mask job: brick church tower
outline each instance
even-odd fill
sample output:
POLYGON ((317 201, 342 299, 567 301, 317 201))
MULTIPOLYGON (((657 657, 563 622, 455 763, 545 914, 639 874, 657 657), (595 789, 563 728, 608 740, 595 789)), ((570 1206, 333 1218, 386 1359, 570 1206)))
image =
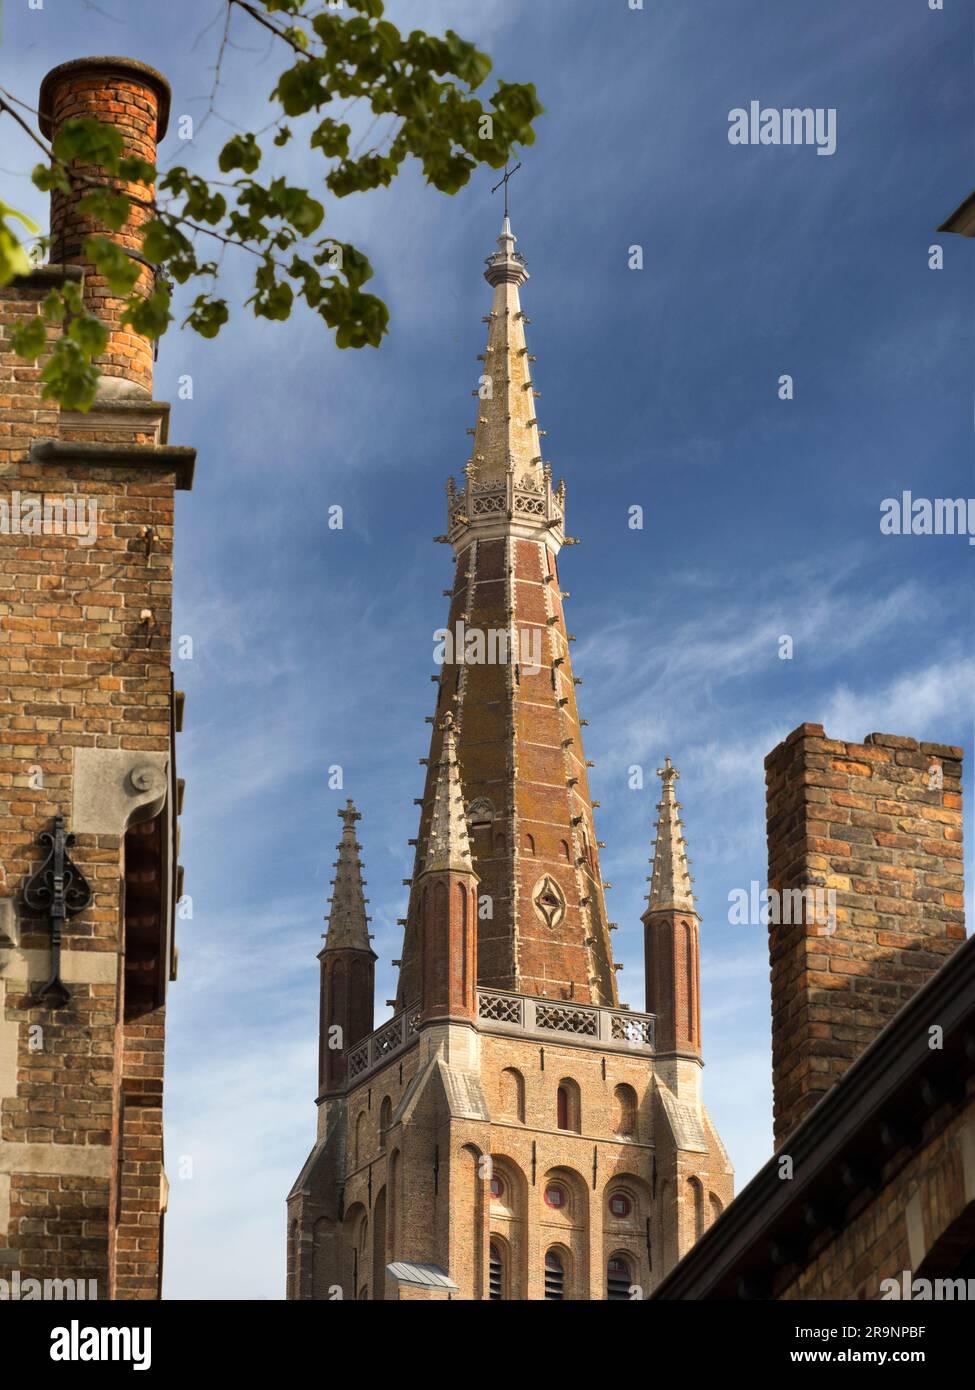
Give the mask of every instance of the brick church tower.
POLYGON ((698 930, 669 764, 664 771, 657 850, 646 922, 648 1013, 631 1012, 618 998, 595 828, 558 566, 565 535, 565 489, 542 458, 535 386, 518 291, 529 277, 507 217, 484 276, 493 289, 471 452, 461 484, 448 480, 448 534, 456 561, 421 809, 394 1016, 372 1032, 372 961, 362 896, 342 891, 342 847, 323 960, 322 1048, 318 1140, 288 1198, 288 1297, 296 1299, 615 1299, 647 1295, 732 1196, 732 1169, 700 1099, 698 930), (341 991, 329 961, 335 932, 349 961, 341 991))
MULTIPOLYGON (((121 305, 84 257, 84 239, 97 228, 78 207, 81 190, 51 198, 51 263, 0 289, 0 367, 3 428, 0 449, 0 685, 6 715, 0 745, 0 1279, 19 1282, 22 1297, 42 1297, 29 1281, 84 1281, 81 1297, 139 1299, 159 1296, 167 1184, 163 1168, 162 1109, 165 998, 176 964, 173 927, 179 887, 177 818, 182 788, 175 775, 174 746, 183 706, 170 672, 174 491, 191 486, 195 451, 167 444, 169 406, 152 396, 153 345, 121 323, 121 305), (87 414, 60 408, 42 395, 40 369, 12 355, 11 328, 38 314, 51 288, 67 280, 79 284, 86 304, 110 330, 97 399, 87 414)), ((129 59, 99 57, 66 63, 47 75, 40 92, 41 131, 50 139, 67 117, 93 117, 119 126, 128 151, 152 161, 168 120, 169 86, 156 71, 129 59)), ((154 274, 138 255, 140 208, 114 237, 141 264, 140 287, 150 293, 154 274)))

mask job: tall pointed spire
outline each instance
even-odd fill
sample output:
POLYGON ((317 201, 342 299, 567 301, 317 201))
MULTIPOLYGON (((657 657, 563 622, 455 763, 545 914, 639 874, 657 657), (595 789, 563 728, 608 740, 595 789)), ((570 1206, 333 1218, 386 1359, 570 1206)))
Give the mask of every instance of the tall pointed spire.
POLYGON ((473 869, 463 796, 457 760, 453 715, 448 711, 441 725, 443 739, 434 794, 433 808, 423 864, 423 871, 451 870, 472 873, 473 869))
POLYGON ((498 250, 486 258, 485 278, 494 290, 487 343, 483 357, 484 364, 477 390, 478 408, 473 431, 474 442, 468 470, 477 484, 503 481, 513 468, 518 479, 525 477, 539 483, 543 475, 540 439, 535 403, 539 393, 534 388, 525 333, 525 318, 520 305, 519 289, 529 278, 525 258, 515 250, 516 239, 506 215, 497 244, 498 250))
POLYGON ((553 486, 551 465, 542 459, 536 388, 519 295, 529 273, 506 215, 484 274, 493 291, 486 349, 479 356, 473 446, 460 480, 447 480, 448 534, 436 538, 452 545, 456 564, 438 691, 420 818, 397 997, 398 1007, 408 1007, 420 994, 423 882, 434 863, 471 864, 478 881, 478 981, 482 986, 540 997, 616 1004, 618 997, 604 895, 587 769, 572 660, 557 562, 564 535, 565 487, 553 486))
POLYGON ((680 803, 676 801, 675 782, 680 775, 667 756, 663 769, 656 769, 662 780, 662 799, 657 805, 658 815, 648 912, 674 910, 694 913, 695 908, 686 852, 687 842, 683 835, 683 823, 679 817, 680 803))
POLYGON ((342 949, 371 950, 363 890, 364 882, 361 876, 362 864, 359 855, 362 847, 356 840, 355 823, 362 818, 350 798, 345 807, 336 812, 343 821, 343 829, 338 847, 338 858, 334 865, 336 872, 329 908, 328 925, 324 950, 331 951, 342 949))

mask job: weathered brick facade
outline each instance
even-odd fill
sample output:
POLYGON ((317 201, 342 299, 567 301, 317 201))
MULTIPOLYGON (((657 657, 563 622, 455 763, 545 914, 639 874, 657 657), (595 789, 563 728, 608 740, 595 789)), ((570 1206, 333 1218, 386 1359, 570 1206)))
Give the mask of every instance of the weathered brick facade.
POLYGON ((663 1028, 655 1044, 654 1018, 619 1005, 594 823, 557 562, 564 535, 565 492, 543 462, 519 287, 528 276, 506 222, 485 276, 495 291, 464 487, 448 484, 448 536, 457 558, 418 830, 394 1017, 365 1037, 345 990, 353 977, 372 979, 362 892, 348 880, 352 849, 341 846, 323 961, 318 1140, 288 1199, 288 1297, 298 1299, 595 1299, 644 1297, 732 1198, 732 1169, 700 1098, 698 927, 667 762, 647 922, 649 996, 661 1010, 663 1028), (342 1060, 328 1058, 326 1037, 343 1036, 342 1060))
POLYGON ((776 1153, 656 1293, 667 1299, 810 1299, 971 1298, 975 1277, 975 940, 965 938, 962 891, 961 749, 894 735, 872 734, 861 744, 830 740, 819 725, 803 724, 767 757, 769 885, 775 891, 833 890, 834 902, 803 899, 803 911, 770 926, 776 1153), (950 1292, 933 1293, 933 1281, 949 1281, 950 1292))
POLYGON ((773 1066, 776 1145, 780 1144, 857 1056, 965 936, 962 868, 961 749, 893 735, 870 734, 862 745, 828 739, 820 725, 803 724, 767 757, 769 886, 781 895, 794 889, 835 893, 835 923, 810 921, 809 900, 800 924, 781 923, 770 928, 773 1013, 773 1066))
MULTIPOLYGON (((180 717, 170 667, 174 490, 191 483, 195 451, 167 445, 168 405, 151 400, 152 346, 118 326, 118 306, 87 271, 78 240, 84 230, 71 201, 59 195, 52 206, 52 234, 63 260, 0 290, 0 506, 6 519, 0 534, 0 691, 6 714, 0 745, 0 1275, 95 1280, 100 1298, 158 1297, 165 1184, 162 1148, 162 1095, 166 984, 174 973, 173 919, 177 887, 174 740, 180 717), (40 367, 17 360, 10 348, 11 327, 38 310, 52 283, 80 278, 88 307, 107 315, 112 332, 99 396, 88 414, 63 411, 41 395, 40 367), (48 850, 38 837, 55 829, 58 815, 76 838, 67 855, 92 888, 92 902, 64 923, 60 966, 67 1002, 40 993, 53 971, 50 914, 29 909, 30 887, 48 850), (64 526, 64 504, 85 502, 84 527, 64 526), (49 507, 49 524, 40 534, 30 520, 32 506, 49 507)), ((47 134, 67 115, 92 115, 121 124, 132 147, 152 160, 168 99, 165 81, 139 63, 102 58, 66 65, 45 78, 40 103, 47 134)), ((138 238, 128 229, 118 239, 133 250, 138 238)))

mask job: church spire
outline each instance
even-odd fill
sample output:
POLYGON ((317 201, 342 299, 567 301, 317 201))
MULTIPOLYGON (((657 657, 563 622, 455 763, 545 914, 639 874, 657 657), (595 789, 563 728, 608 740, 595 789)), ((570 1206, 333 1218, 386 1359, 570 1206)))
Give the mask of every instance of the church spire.
POLYGON ((375 955, 370 943, 361 873, 360 846, 356 840, 355 824, 361 817, 350 798, 345 808, 336 812, 343 821, 324 948, 319 952, 320 971, 319 1098, 340 1092, 345 1085, 347 1049, 372 1031, 374 1022, 375 955))
POLYGON ((515 250, 516 241, 509 218, 505 215, 497 242, 498 250, 486 258, 485 278, 494 290, 482 370, 475 393, 478 399, 471 455, 465 470, 478 486, 504 481, 509 472, 540 486, 544 471, 541 455, 541 436, 534 404, 539 395, 534 385, 525 332, 526 318, 521 308, 519 290, 530 278, 524 256, 515 250))
POLYGON ((662 799, 657 805, 658 815, 648 912, 671 910, 694 912, 694 898, 686 853, 687 842, 683 835, 683 823, 679 817, 680 803, 676 801, 675 784, 680 775, 667 756, 663 769, 656 769, 662 780, 662 799))
POLYGON ((664 767, 657 770, 663 784, 658 810, 657 832, 648 906, 642 917, 645 929, 646 1011, 656 1015, 656 1044, 658 1057, 677 1055, 701 1060, 700 1009, 699 916, 695 909, 682 823, 677 812, 682 808, 676 799, 675 784, 679 774, 667 756, 664 767))
POLYGON ((551 465, 542 458, 536 386, 519 293, 529 274, 506 215, 484 275, 493 292, 486 347, 479 357, 473 444, 460 480, 448 479, 448 534, 436 538, 454 549, 455 571, 444 635, 429 756, 406 918, 397 1007, 406 1009, 420 996, 425 915, 435 897, 425 891, 435 863, 456 874, 473 871, 478 882, 477 981, 481 986, 539 997, 616 1005, 618 996, 607 917, 595 826, 576 690, 582 679, 574 674, 557 558, 563 545, 576 543, 564 536, 565 484, 553 486, 551 465))
POLYGON ((361 876, 362 863, 359 856, 362 847, 356 840, 355 824, 361 817, 350 798, 345 807, 336 813, 343 821, 343 828, 338 848, 338 858, 334 865, 336 872, 328 917, 328 926, 324 951, 332 951, 343 949, 371 951, 365 906, 367 901, 363 894, 364 881, 361 876))
POLYGON ((423 864, 424 871, 453 870, 472 874, 473 866, 457 759, 453 716, 448 710, 442 723, 443 739, 434 794, 433 808, 423 864))

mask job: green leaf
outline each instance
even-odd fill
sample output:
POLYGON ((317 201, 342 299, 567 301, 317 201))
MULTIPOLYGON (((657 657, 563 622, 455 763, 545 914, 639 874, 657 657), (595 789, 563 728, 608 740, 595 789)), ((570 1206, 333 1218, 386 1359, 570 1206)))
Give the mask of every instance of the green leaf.
POLYGON ((89 315, 72 319, 67 330, 69 338, 90 358, 97 356, 105 351, 109 337, 107 329, 97 318, 89 315))
POLYGON ((82 292, 80 284, 75 281, 67 280, 60 286, 60 295, 66 313, 80 315, 84 314, 86 310, 84 305, 82 292))
POLYGON ((116 294, 124 295, 129 293, 139 278, 140 269, 138 264, 128 257, 118 244, 104 237, 98 236, 89 236, 84 243, 84 252, 106 281, 110 290, 116 294))
POLYGON ((67 194, 71 192, 71 182, 62 166, 58 165, 50 166, 43 164, 39 164, 34 167, 31 177, 34 186, 43 192, 49 192, 55 189, 67 194))
POLYGON ((158 283, 156 288, 148 297, 134 296, 128 301, 121 317, 122 324, 131 326, 134 332, 155 340, 162 335, 173 318, 170 310, 171 296, 167 287, 158 283))
POLYGON ((294 298, 293 289, 285 282, 278 281, 274 263, 267 259, 258 269, 255 275, 255 294, 246 301, 252 305, 255 316, 281 321, 286 320, 290 315, 294 298))
POLYGON ((278 98, 286 116, 297 116, 319 107, 331 99, 324 81, 327 71, 325 60, 304 58, 282 73, 271 96, 278 98))
POLYGON ((189 326, 201 336, 207 339, 215 338, 224 324, 228 321, 229 314, 226 302, 201 295, 194 302, 190 313, 184 322, 184 326, 189 326))
POLYGON ((52 145, 54 157, 67 163, 76 160, 84 164, 96 165, 109 172, 115 172, 117 162, 123 151, 123 136, 118 126, 92 118, 84 117, 67 120, 59 128, 52 145))
POLYGON ((156 181, 157 171, 155 165, 138 156, 126 155, 118 160, 115 171, 120 178, 132 183, 140 183, 150 187, 156 181))
POLYGON ((44 384, 42 391, 43 397, 56 399, 65 410, 88 411, 95 397, 99 374, 81 347, 68 337, 64 336, 57 340, 50 356, 41 372, 41 379, 44 384))
POLYGON ((11 334, 11 346, 17 355, 28 360, 35 360, 46 349, 48 341, 45 320, 41 315, 35 315, 25 322, 15 327, 11 334))
POLYGON ((124 194, 106 188, 88 191, 78 201, 79 211, 103 223, 112 230, 119 231, 125 226, 129 219, 131 211, 130 199, 124 194))
POLYGON ((193 255, 193 246, 189 239, 175 226, 169 222, 157 219, 147 223, 143 230, 142 254, 152 265, 159 265, 177 256, 193 255))
POLYGON ((326 157, 344 157, 348 152, 348 138, 352 130, 348 124, 338 122, 327 116, 313 131, 309 139, 310 148, 320 148, 326 157))
POLYGON ((29 231, 37 233, 37 226, 26 215, 0 201, 0 286, 7 284, 16 277, 29 274, 31 266, 27 253, 13 230, 6 221, 8 217, 16 219, 29 231))
POLYGON ((227 173, 240 167, 245 173, 253 173, 261 163, 262 154, 255 137, 251 132, 234 136, 225 144, 219 155, 218 162, 220 170, 227 173))
POLYGON ((324 218, 325 212, 323 205, 310 197, 306 190, 289 186, 281 179, 275 179, 269 187, 268 193, 279 214, 293 226, 300 236, 307 236, 317 230, 324 218))

